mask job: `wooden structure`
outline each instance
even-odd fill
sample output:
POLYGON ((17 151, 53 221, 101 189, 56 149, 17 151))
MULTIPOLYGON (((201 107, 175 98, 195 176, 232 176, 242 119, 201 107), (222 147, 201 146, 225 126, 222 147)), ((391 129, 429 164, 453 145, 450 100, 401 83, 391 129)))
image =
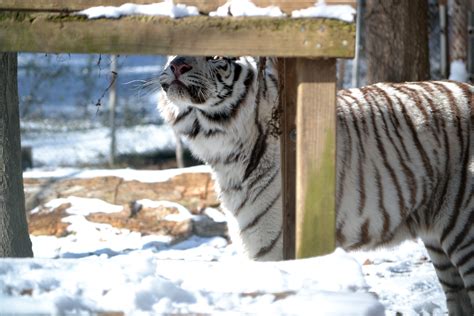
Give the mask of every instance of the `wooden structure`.
MULTIPOLYGON (((324 254, 332 251, 335 246, 335 126, 336 58, 351 58, 354 54, 355 25, 335 20, 313 19, 269 18, 265 17, 245 18, 228 17, 222 18, 202 16, 173 19, 161 17, 126 17, 119 19, 103 19, 91 20, 67 13, 97 5, 120 5, 129 1, 117 0, 0 0, 0 51, 132 54, 228 55, 280 56, 279 69, 281 81, 282 131, 282 164, 284 203, 284 229, 285 257, 289 259, 324 254)), ((312 6, 315 1, 263 0, 254 2, 257 6, 277 5, 285 12, 312 6)), ((204 13, 214 10, 226 1, 183 0, 174 2, 197 6, 204 13)), ((355 3, 355 1, 325 1, 339 3, 355 3)), ((148 3, 156 1, 138 0, 137 3, 148 3)))

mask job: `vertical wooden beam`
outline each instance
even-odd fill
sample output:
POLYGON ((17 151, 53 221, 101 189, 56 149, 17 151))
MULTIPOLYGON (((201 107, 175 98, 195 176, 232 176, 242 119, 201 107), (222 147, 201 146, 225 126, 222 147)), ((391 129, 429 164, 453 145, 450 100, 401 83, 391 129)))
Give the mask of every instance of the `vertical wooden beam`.
POLYGON ((296 70, 296 58, 278 58, 278 66, 280 85, 280 97, 281 119, 280 123, 281 131, 281 151, 282 185, 283 211, 283 234, 284 260, 295 259, 295 239, 296 197, 296 105, 297 93, 296 70))
POLYGON ((322 59, 314 60, 302 58, 296 58, 297 96, 297 134, 296 211, 296 257, 300 258, 326 254, 332 252, 335 248, 335 184, 336 180, 335 165, 336 134, 335 123, 336 83, 336 59, 322 59))

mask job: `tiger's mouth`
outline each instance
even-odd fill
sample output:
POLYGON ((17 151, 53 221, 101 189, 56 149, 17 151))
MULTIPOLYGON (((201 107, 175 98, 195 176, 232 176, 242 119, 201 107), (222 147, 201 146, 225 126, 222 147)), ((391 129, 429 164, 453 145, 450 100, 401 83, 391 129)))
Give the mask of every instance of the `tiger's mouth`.
POLYGON ((206 95, 207 95, 203 88, 195 85, 187 85, 178 79, 174 79, 170 84, 163 84, 162 87, 168 96, 168 97, 175 98, 181 100, 191 101, 194 104, 201 104, 205 103, 207 99, 206 95))

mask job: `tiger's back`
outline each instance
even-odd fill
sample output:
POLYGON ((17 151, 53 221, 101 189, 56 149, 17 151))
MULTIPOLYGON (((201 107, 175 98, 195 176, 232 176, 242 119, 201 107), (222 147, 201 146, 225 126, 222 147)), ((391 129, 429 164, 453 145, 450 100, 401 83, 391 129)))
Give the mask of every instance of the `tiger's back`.
POLYGON ((398 84, 377 84, 359 89, 342 90, 338 94, 337 117, 337 161, 338 241, 347 248, 356 248, 360 246, 372 247, 398 239, 398 235, 415 235, 432 232, 452 223, 444 220, 450 217, 456 222, 455 209, 460 209, 469 202, 472 195, 473 182, 471 165, 472 161, 472 107, 471 102, 473 89, 470 85, 451 82, 423 82, 398 84), (347 229, 346 221, 361 228, 357 233, 347 229))

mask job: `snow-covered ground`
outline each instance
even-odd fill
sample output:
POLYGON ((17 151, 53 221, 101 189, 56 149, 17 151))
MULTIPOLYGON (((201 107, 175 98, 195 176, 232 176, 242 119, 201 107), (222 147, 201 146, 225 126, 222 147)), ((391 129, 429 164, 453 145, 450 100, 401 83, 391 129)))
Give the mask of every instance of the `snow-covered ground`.
MULTIPOLYGON (((237 256, 233 246, 221 237, 205 238, 193 236, 176 244, 169 236, 146 235, 87 221, 85 216, 92 212, 119 212, 123 207, 94 199, 70 197, 66 201, 70 203, 69 216, 62 220, 70 223, 67 236, 59 238, 52 236, 31 236, 35 259, 0 259, 0 314, 17 313, 39 314, 89 313, 121 311, 127 314, 150 315, 168 313, 243 314, 292 315, 383 315, 382 302, 386 315, 446 315, 446 307, 443 295, 428 257, 420 242, 409 241, 392 250, 346 253, 340 249, 326 257, 276 263, 251 263, 237 256)), ((123 170, 98 170, 84 171, 68 169, 51 172, 37 171, 26 172, 24 177, 90 177, 112 175, 140 181, 163 181, 182 172, 206 172, 208 167, 196 167, 190 169, 147 172, 149 177, 143 171, 123 170)), ((64 203, 59 200, 53 200, 50 205, 64 203)))

